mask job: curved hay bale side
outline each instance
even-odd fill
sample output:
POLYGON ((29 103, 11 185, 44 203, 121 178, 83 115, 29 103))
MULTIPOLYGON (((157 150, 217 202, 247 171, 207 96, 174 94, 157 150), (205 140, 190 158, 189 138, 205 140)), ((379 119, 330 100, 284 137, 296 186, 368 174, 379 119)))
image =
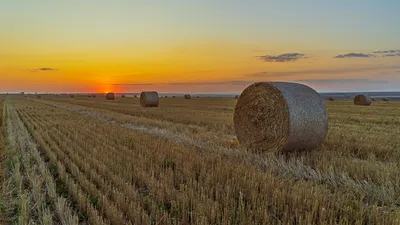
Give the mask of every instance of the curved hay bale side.
POLYGON ((311 88, 302 84, 282 82, 258 82, 247 87, 240 96, 235 107, 234 118, 234 126, 237 137, 240 143, 256 152, 271 151, 309 150, 319 147, 325 139, 328 128, 328 118, 325 105, 319 94, 311 88))
POLYGON ((106 100, 115 100, 115 94, 113 93, 107 93, 106 96, 106 100))
POLYGON ((354 104, 357 105, 362 105, 367 106, 371 105, 372 101, 372 99, 368 96, 363 94, 359 94, 354 97, 354 104))
POLYGON ((185 94, 184 97, 184 99, 191 99, 191 95, 189 94, 185 94))
POLYGON ((159 103, 159 97, 157 92, 155 91, 150 91, 146 92, 142 92, 140 96, 140 105, 144 107, 158 107, 159 103))

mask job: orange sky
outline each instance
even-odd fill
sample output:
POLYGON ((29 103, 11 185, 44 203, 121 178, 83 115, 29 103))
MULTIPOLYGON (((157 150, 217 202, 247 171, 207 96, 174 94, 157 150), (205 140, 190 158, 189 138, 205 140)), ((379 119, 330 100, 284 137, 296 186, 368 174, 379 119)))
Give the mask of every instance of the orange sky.
POLYGON ((249 83, 257 81, 291 81, 305 83, 320 91, 398 90, 400 70, 400 52, 395 49, 400 33, 397 24, 387 22, 395 13, 382 6, 371 5, 365 8, 354 5, 341 6, 325 4, 316 4, 320 11, 309 11, 307 3, 295 7, 289 4, 271 4, 264 14, 260 7, 266 7, 260 2, 246 5, 232 3, 232 8, 210 1, 193 5, 178 1, 151 3, 134 3, 130 1, 101 2, 95 7, 91 1, 79 4, 76 0, 60 3, 43 0, 33 3, 28 1, 24 4, 9 0, 0 11, 0 27, 4 28, 0 37, 0 92, 103 92, 107 91, 122 92, 139 92, 145 90, 157 90, 161 92, 221 92, 238 93, 249 83), (282 59, 282 54, 297 53, 305 54, 296 58, 282 59), (390 57, 388 52, 372 53, 378 50, 396 50, 390 57), (372 15, 367 13, 372 10, 383 10, 372 15), (357 12, 350 11, 351 7, 359 7, 357 12), (266 56, 268 60, 262 60, 257 56, 266 56), (374 29, 379 29, 376 34, 369 33, 374 29), (345 57, 333 58, 341 53, 345 57), (286 18, 277 20, 277 15, 286 18), (336 19, 336 14, 341 15, 340 19, 336 19), (367 21, 369 14, 372 21, 367 21))

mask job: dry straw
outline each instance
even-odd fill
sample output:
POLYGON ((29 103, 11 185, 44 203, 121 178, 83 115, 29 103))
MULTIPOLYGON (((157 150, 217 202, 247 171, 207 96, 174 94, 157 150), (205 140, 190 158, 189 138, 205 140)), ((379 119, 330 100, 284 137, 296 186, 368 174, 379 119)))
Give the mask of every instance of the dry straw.
POLYGON ((155 91, 150 91, 146 92, 142 92, 140 96, 140 105, 144 107, 158 107, 159 103, 159 97, 157 92, 155 91))
POLYGON ((356 105, 360 105, 367 106, 371 105, 372 101, 372 99, 368 96, 363 94, 359 94, 355 96, 354 100, 354 104, 356 105))
POLYGON ((311 88, 302 84, 282 82, 259 82, 253 84, 246 88, 240 96, 235 107, 234 118, 234 127, 239 142, 253 151, 257 152, 272 151, 309 150, 319 147, 325 139, 328 128, 328 118, 325 104, 319 94, 311 88))
POLYGON ((189 94, 185 94, 184 97, 184 99, 191 99, 191 95, 189 94))
POLYGON ((107 93, 106 96, 106 100, 115 100, 115 94, 113 93, 107 93))

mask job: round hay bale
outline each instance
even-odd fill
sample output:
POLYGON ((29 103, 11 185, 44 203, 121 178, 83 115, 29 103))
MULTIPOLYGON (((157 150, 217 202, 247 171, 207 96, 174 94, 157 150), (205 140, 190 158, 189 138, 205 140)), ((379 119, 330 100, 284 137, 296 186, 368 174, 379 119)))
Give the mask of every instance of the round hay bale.
POLYGON ((41 98, 41 95, 37 95, 37 98, 41 98))
POLYGON ((316 91, 309 87, 301 84, 284 82, 257 82, 247 87, 240 96, 235 107, 234 118, 234 127, 239 142, 248 148, 256 152, 273 151, 310 150, 319 147, 325 139, 328 128, 328 117, 325 105, 320 96, 316 91))
POLYGON ((134 95, 134 98, 137 98, 137 95, 134 95))
POLYGON ((92 97, 95 98, 96 98, 96 94, 93 94, 92 97))
POLYGON ((125 94, 122 94, 121 97, 124 98, 126 97, 125 94))
POLYGON ((173 98, 176 98, 176 96, 173 96, 173 98))
POLYGON ((106 100, 115 100, 115 94, 113 93, 107 93, 106 96, 106 100))
POLYGON ((74 95, 70 95, 70 98, 75 98, 75 96, 74 95))
POLYGON ((200 96, 195 97, 198 98, 200 98, 200 96))
POLYGON ((328 100, 330 101, 334 101, 336 100, 332 97, 329 97, 328 100))
POLYGON ((389 99, 387 98, 383 98, 382 101, 389 101, 389 99))
POLYGON ((239 99, 239 95, 237 95, 236 94, 235 99, 239 99))
POLYGON ((165 96, 165 98, 168 98, 168 96, 165 96))
POLYGON ((185 94, 184 97, 184 99, 191 99, 191 95, 189 94, 185 94))
POLYGON ((159 103, 159 97, 157 92, 155 91, 151 91, 147 92, 142 92, 140 96, 140 105, 144 107, 158 107, 159 103))
POLYGON ((371 98, 372 101, 376 101, 376 99, 375 98, 371 98))
POLYGON ((372 101, 370 97, 366 95, 362 94, 359 94, 355 96, 354 100, 354 104, 356 105, 360 105, 367 106, 371 105, 372 101))

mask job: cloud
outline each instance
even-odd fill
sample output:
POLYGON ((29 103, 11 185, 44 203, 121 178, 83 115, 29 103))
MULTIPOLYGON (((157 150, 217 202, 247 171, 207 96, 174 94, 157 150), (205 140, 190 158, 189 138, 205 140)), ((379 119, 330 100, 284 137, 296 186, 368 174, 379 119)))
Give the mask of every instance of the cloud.
POLYGON ((335 56, 332 58, 368 58, 373 57, 375 56, 371 54, 355 53, 347 53, 349 54, 344 54, 335 56))
POLYGON ((231 81, 211 82, 181 82, 161 83, 146 83, 142 84, 126 83, 119 83, 113 84, 111 85, 120 86, 139 86, 146 85, 144 86, 153 85, 192 85, 196 86, 207 85, 235 85, 239 86, 244 85, 248 85, 254 83, 254 81, 245 81, 237 80, 233 80, 231 81))
POLYGON ((378 84, 389 83, 389 81, 385 80, 379 80, 361 79, 304 79, 300 80, 296 80, 296 82, 313 83, 320 83, 335 84, 350 83, 361 84, 359 83, 366 84, 364 83, 373 84, 378 84))
POLYGON ((392 69, 397 67, 395 67, 382 65, 379 65, 374 67, 372 66, 368 67, 350 68, 342 68, 324 69, 308 70, 290 71, 268 72, 266 71, 245 75, 249 77, 259 78, 263 78, 273 76, 287 76, 300 75, 331 74, 351 73, 358 72, 367 72, 382 69, 392 69))
POLYGON ((382 50, 384 51, 380 50, 382 51, 374 51, 373 53, 377 54, 381 54, 394 53, 400 52, 400 50, 382 50))
POLYGON ((267 55, 261 56, 257 56, 257 58, 265 62, 285 62, 296 61, 302 58, 308 58, 304 55, 306 54, 298 53, 284 53, 286 54, 276 55, 278 56, 267 55))
POLYGON ((32 72, 45 71, 54 71, 59 70, 59 69, 47 67, 43 67, 41 68, 33 69, 29 70, 32 72))

